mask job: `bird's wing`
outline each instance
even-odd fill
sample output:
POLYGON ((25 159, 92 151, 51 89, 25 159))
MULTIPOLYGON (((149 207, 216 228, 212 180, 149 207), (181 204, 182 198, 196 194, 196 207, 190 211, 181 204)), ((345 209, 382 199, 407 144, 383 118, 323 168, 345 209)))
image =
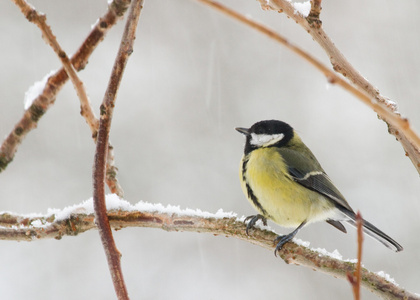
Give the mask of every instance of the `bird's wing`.
POLYGON ((278 150, 288 167, 288 170, 291 176, 296 182, 309 189, 317 192, 334 202, 351 211, 353 211, 343 196, 335 186, 319 164, 311 152, 311 159, 304 155, 292 149, 284 148, 279 148, 278 150))

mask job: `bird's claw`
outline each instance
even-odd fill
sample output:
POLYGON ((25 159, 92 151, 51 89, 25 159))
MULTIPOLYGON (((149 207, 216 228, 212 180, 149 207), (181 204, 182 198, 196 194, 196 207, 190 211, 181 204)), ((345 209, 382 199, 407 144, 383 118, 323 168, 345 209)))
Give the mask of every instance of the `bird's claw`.
POLYGON ((246 229, 246 234, 249 235, 249 229, 253 228, 257 221, 260 220, 261 220, 264 225, 267 226, 267 219, 263 216, 259 214, 255 215, 249 216, 245 218, 244 223, 246 223, 248 222, 246 229))
POLYGON ((278 243, 277 244, 274 251, 274 254, 277 258, 277 252, 279 252, 281 250, 285 243, 286 243, 292 239, 293 237, 294 236, 289 237, 289 235, 279 235, 274 239, 274 243, 278 243))

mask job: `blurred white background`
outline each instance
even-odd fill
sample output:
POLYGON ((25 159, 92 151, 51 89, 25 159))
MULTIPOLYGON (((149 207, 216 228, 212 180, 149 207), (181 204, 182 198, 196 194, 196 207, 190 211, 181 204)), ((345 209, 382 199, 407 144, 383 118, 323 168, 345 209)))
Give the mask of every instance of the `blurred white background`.
MULTIPOLYGON (((215 212, 220 208, 243 215, 255 214, 240 190, 238 171, 244 140, 233 128, 237 126, 247 127, 262 119, 280 119, 294 126, 348 200, 352 207, 404 246, 404 252, 394 253, 371 239, 365 239, 363 262, 371 271, 386 271, 402 286, 420 294, 420 257, 418 233, 420 229, 419 176, 399 144, 372 111, 338 87, 328 85, 324 77, 304 61, 264 36, 192 0, 146 0, 141 16, 134 51, 129 61, 118 96, 111 134, 121 183, 125 191, 125 198, 133 204, 141 200, 215 212)), ((132 299, 306 299, 353 299, 349 283, 306 268, 287 265, 270 251, 234 239, 194 233, 168 233, 161 230, 140 228, 119 230, 114 234, 120 251, 127 285, 132 299)), ((420 130, 419 76, 420 64, 420 30, 418 24, 420 3, 415 0, 391 1, 390 0, 323 1, 322 19, 324 28, 348 59, 385 95, 398 103, 400 111, 420 130)), ((79 102, 71 84, 67 83, 55 103, 19 148, 14 160, 0 176, 0 209, 19 213, 46 212, 48 208, 61 208, 84 201, 92 196, 91 172, 94 150, 89 130, 79 113, 79 102)), ((0 282, 2 299, 115 299, 114 292, 101 243, 96 230, 75 237, 27 242, 0 241, 0 282)), ((27 21, 12 1, 0 1, 0 136, 5 137, 23 113, 24 93, 31 85, 60 64, 54 53, 43 41, 39 29, 27 21)), ((30 3, 47 15, 47 19, 63 48, 70 54, 75 52, 95 22, 106 11, 107 1, 53 1, 37 0, 30 3)), ((81 76, 97 114, 119 44, 123 26, 122 21, 109 34, 94 53, 81 76)), ((327 57, 301 28, 283 14, 262 11, 257 1, 225 0, 226 5, 267 24, 329 65, 327 57)), ((297 237, 332 252, 335 248, 346 258, 356 258, 356 231, 349 227, 347 236, 327 224, 321 223, 304 228, 297 237)), ((364 289, 362 299, 377 299, 374 295, 364 289)), ((271 224, 280 234, 289 231, 271 224)))

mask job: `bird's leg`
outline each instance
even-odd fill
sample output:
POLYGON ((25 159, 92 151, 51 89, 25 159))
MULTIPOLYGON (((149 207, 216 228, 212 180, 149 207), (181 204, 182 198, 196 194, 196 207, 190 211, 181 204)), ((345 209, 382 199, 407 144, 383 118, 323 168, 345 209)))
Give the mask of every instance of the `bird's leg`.
POLYGON ((261 220, 264 225, 267 226, 267 219, 262 215, 259 214, 255 215, 249 216, 245 218, 244 223, 248 222, 246 229, 246 234, 249 235, 249 229, 253 228, 257 221, 260 220, 261 220))
POLYGON ((303 221, 294 231, 286 235, 280 236, 280 235, 276 237, 277 238, 273 241, 278 244, 277 245, 274 252, 275 256, 277 256, 277 252, 281 250, 284 244, 288 242, 294 238, 297 233, 306 223, 306 221, 303 221))

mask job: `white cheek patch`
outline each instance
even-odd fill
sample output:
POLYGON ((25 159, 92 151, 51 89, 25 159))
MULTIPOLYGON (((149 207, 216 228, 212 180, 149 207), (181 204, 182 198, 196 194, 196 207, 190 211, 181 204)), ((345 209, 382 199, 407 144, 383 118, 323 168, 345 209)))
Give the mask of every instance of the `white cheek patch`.
POLYGON ((284 134, 274 134, 270 135, 266 134, 259 134, 251 133, 251 138, 250 143, 253 145, 261 147, 265 147, 270 146, 278 142, 284 138, 284 134))

